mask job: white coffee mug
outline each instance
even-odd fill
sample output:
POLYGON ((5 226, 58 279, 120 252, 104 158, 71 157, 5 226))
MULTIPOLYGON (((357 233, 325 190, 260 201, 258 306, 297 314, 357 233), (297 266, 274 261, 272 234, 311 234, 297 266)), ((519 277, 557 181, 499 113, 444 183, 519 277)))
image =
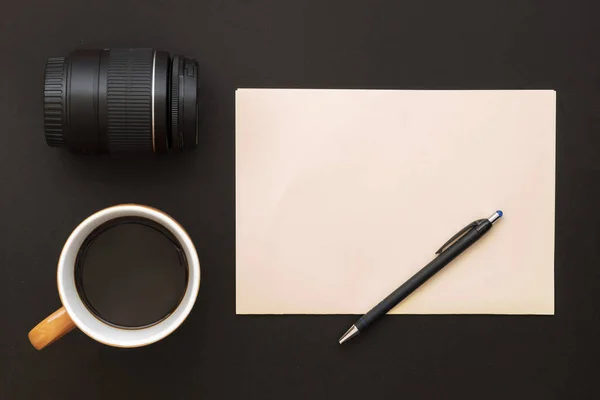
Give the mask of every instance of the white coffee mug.
POLYGON ((58 339, 76 327, 93 339, 106 345, 127 348, 144 346, 162 339, 179 327, 189 314, 196 300, 200 282, 200 266, 198 256, 192 241, 184 229, 173 218, 158 210, 147 206, 131 204, 124 204, 107 208, 97 212, 80 223, 67 240, 59 257, 57 276, 58 290, 63 306, 29 332, 29 339, 34 347, 40 350, 58 339), (187 259, 188 279, 186 290, 178 306, 168 317, 153 325, 137 329, 124 329, 109 325, 91 313, 82 301, 76 289, 75 276, 76 259, 80 249, 85 240, 96 228, 110 220, 123 217, 141 217, 149 219, 163 226, 179 241, 187 259))

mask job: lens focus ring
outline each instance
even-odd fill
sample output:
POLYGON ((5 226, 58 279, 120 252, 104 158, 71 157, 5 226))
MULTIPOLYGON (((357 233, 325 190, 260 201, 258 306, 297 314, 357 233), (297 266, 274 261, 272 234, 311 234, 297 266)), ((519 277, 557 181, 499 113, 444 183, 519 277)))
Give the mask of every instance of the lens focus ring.
POLYGON ((61 146, 65 144, 63 136, 63 129, 65 125, 66 99, 66 80, 65 57, 54 57, 47 60, 44 87, 44 127, 47 144, 54 147, 61 146))
POLYGON ((108 144, 110 152, 153 152, 152 112, 152 100, 153 62, 154 52, 150 49, 111 50, 108 64, 107 83, 107 122, 108 144))
POLYGON ((179 116, 179 98, 180 94, 179 83, 179 75, 180 65, 179 56, 174 56, 172 61, 171 74, 171 141, 173 150, 179 150, 183 147, 181 134, 179 129, 180 125, 179 116))

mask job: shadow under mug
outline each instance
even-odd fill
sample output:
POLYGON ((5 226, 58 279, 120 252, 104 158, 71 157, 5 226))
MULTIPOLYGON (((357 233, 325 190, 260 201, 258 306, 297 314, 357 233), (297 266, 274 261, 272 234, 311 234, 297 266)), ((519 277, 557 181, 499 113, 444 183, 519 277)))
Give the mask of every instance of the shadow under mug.
POLYGON ((131 204, 124 204, 107 208, 97 212, 86 219, 71 233, 64 246, 59 259, 57 274, 58 291, 63 306, 45 319, 29 332, 29 340, 36 349, 40 350, 57 340, 76 327, 93 339, 109 346, 130 348, 148 345, 166 337, 179 327, 189 314, 196 300, 200 282, 200 266, 196 249, 186 231, 173 218, 158 210, 147 206, 131 204), (161 225, 172 233, 179 242, 187 258, 188 276, 187 286, 182 299, 176 309, 167 317, 154 325, 137 329, 124 329, 108 325, 89 311, 78 294, 75 281, 75 267, 77 255, 86 238, 99 226, 113 219, 122 217, 141 217, 149 219, 161 225))

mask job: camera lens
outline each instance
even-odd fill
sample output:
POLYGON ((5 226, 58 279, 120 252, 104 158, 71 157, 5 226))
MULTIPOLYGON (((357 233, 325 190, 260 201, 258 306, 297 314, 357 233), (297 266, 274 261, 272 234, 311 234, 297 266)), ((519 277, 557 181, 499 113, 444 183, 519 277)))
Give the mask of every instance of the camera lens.
POLYGON ((145 152, 164 153, 193 148, 198 144, 198 112, 197 89, 198 64, 195 60, 176 55, 171 58, 167 52, 148 49, 107 49, 103 50, 75 50, 67 57, 54 57, 47 60, 44 89, 44 125, 47 144, 53 147, 65 146, 73 152, 96 153, 118 153, 145 152))

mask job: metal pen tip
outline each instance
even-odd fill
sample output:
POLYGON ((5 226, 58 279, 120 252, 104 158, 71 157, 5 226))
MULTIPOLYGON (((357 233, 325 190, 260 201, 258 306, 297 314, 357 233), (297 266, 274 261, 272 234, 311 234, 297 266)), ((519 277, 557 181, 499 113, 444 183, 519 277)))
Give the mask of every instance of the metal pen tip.
POLYGON ((503 216, 503 212, 499 210, 493 214, 487 219, 492 223, 493 223, 503 216))
POLYGON ((348 330, 339 340, 339 344, 342 344, 355 336, 359 334, 359 331, 354 324, 348 330))

